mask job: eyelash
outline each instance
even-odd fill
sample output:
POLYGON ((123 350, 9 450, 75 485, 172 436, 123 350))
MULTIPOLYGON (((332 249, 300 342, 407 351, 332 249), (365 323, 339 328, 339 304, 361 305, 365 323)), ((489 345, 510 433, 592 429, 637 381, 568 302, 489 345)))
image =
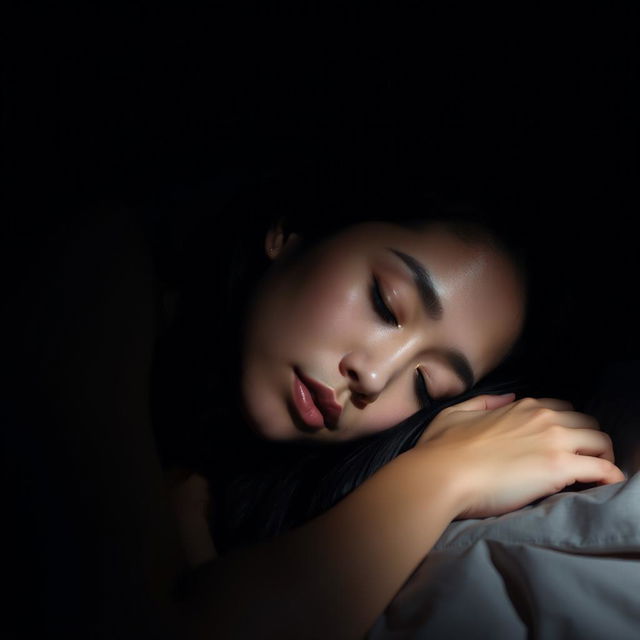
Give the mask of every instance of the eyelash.
POLYGON ((431 406, 433 400, 428 391, 427 387, 426 382, 423 375, 418 368, 416 370, 416 378, 415 380, 416 392, 421 404, 422 408, 427 408, 431 406))
MULTIPOLYGON (((374 276, 371 287, 371 296, 374 309, 381 319, 386 323, 395 327, 399 326, 398 320, 393 312, 385 302, 378 280, 374 276)), ((433 401, 428 391, 425 379, 419 369, 416 369, 415 387, 418 398, 422 407, 426 408, 430 407, 433 401)))
POLYGON ((397 319, 393 312, 385 302, 378 280, 374 276, 371 288, 371 296, 374 309, 381 319, 386 323, 396 327, 400 326, 397 319))

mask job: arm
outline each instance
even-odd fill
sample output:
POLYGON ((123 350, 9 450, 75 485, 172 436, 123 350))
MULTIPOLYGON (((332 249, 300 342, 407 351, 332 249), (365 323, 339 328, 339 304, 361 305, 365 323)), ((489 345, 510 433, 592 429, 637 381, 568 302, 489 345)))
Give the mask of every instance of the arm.
POLYGON ((358 638, 363 636, 452 521, 461 517, 485 517, 509 512, 576 482, 614 483, 625 478, 614 464, 610 440, 589 416, 572 411, 567 403, 553 399, 512 401, 511 397, 479 396, 442 411, 428 428, 419 445, 386 465, 331 510, 299 528, 265 544, 230 554, 210 564, 182 613, 195 637, 280 638, 358 638))
MULTIPOLYGON (((517 509, 529 495, 520 494, 514 502, 512 486, 523 487, 536 498, 551 492, 577 472, 578 461, 571 461, 565 474, 533 473, 543 454, 564 446, 533 435, 545 433, 555 413, 549 409, 546 420, 530 417, 533 408, 518 403, 499 409, 471 406, 446 413, 429 443, 399 456, 327 513, 274 540, 218 558, 201 568, 191 590, 179 603, 172 600, 172 588, 186 564, 168 505, 149 421, 147 400, 155 318, 152 291, 152 267, 139 236, 128 218, 109 219, 81 246, 77 246, 64 277, 70 307, 62 303, 49 344, 49 355, 64 352, 65 358, 48 358, 43 374, 50 404, 59 418, 61 432, 74 454, 74 465, 83 484, 89 487, 106 533, 100 543, 124 558, 117 568, 108 567, 96 576, 95 594, 108 598, 126 588, 128 595, 120 610, 107 612, 104 624, 120 632, 127 623, 128 607, 139 611, 139 623, 153 630, 174 629, 172 637, 189 638, 361 638, 451 521, 509 486, 509 501, 498 506, 517 509), (539 455, 526 460, 527 472, 510 468, 501 476, 498 487, 490 482, 493 472, 520 451, 537 448, 539 455), (460 414, 476 425, 473 438, 462 435, 470 429, 459 428, 460 414), (528 424, 530 433, 508 434, 520 423, 528 424), (111 252, 115 241, 121 244, 115 261, 111 252)), ((597 472, 598 479, 612 480, 611 462, 597 472)), ((607 449, 601 442, 588 448, 594 455, 607 449)))
POLYGON ((456 482, 443 482, 451 473, 426 451, 410 451, 388 464, 332 509, 307 524, 263 544, 230 553, 202 568, 199 582, 179 612, 191 638, 361 638, 458 512, 456 482))
POLYGON ((106 214, 55 249, 61 263, 48 274, 52 281, 36 303, 34 316, 46 315, 49 323, 46 339, 38 349, 43 397, 49 408, 87 501, 79 508, 95 515, 95 529, 89 516, 82 534, 95 537, 95 583, 77 587, 95 591, 96 597, 123 603, 120 610, 112 608, 103 624, 118 629, 131 623, 139 628, 155 617, 159 623, 149 625, 153 632, 178 620, 179 637, 203 636, 219 629, 221 637, 338 637, 357 637, 363 634, 453 516, 450 497, 435 488, 410 455, 384 469, 343 504, 312 523, 274 541, 212 562, 200 573, 202 580, 189 601, 174 608, 170 590, 187 565, 171 513, 151 430, 147 402, 155 323, 152 265, 134 219, 125 214, 106 214), (141 613, 134 624, 127 617, 126 602, 141 613), (112 557, 115 548, 120 561, 105 567, 99 559, 112 557), (420 494, 410 488, 418 484, 426 488, 420 494))

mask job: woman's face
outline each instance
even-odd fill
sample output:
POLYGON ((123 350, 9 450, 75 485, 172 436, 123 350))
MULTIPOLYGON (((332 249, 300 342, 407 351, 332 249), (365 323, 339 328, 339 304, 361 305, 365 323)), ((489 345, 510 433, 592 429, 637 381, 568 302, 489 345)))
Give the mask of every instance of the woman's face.
POLYGON ((414 230, 388 223, 365 223, 355 225, 297 255, 292 237, 278 253, 250 304, 244 336, 241 389, 244 406, 251 425, 261 437, 276 440, 310 439, 320 441, 346 441, 388 428, 415 413, 429 398, 440 399, 458 395, 496 366, 514 343, 523 325, 524 293, 510 259, 481 241, 467 242, 438 224, 414 230))

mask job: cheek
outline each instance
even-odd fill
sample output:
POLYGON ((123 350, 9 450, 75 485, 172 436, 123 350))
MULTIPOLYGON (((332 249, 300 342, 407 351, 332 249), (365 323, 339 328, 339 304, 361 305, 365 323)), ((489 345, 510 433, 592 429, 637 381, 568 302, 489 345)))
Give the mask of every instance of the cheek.
POLYGON ((357 422, 353 427, 354 435, 361 435, 383 431, 396 425, 417 412, 420 408, 415 392, 410 381, 403 380, 403 384, 399 384, 389 389, 373 403, 363 411, 358 411, 357 422))
POLYGON ((342 338, 346 338, 356 330, 361 331, 366 320, 361 286, 355 283, 349 284, 346 279, 339 274, 325 273, 306 281, 297 293, 284 299, 280 312, 283 326, 286 326, 286 339, 290 342, 310 341, 315 348, 325 343, 328 348, 342 338))
MULTIPOLYGON (((498 364, 511 344, 510 335, 505 332, 505 318, 494 314, 487 314, 475 309, 470 311, 467 315, 463 315, 450 324, 448 335, 449 342, 456 345, 471 361, 476 371, 481 379, 498 364), (469 322, 469 318, 474 318, 473 322, 469 322)), ((457 380, 445 371, 440 371, 439 379, 453 384, 454 394, 459 393, 457 380)))

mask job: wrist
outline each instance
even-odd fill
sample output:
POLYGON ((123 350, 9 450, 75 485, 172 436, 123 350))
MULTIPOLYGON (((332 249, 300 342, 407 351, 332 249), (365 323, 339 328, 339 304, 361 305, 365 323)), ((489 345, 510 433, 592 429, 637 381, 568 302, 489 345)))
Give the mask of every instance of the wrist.
POLYGON ((419 486, 427 504, 432 504, 435 494, 450 521, 459 519, 469 507, 469 485, 466 474, 454 456, 449 456, 446 452, 434 447, 422 445, 414 448, 402 454, 398 458, 404 458, 407 465, 413 465, 420 476, 419 486))

